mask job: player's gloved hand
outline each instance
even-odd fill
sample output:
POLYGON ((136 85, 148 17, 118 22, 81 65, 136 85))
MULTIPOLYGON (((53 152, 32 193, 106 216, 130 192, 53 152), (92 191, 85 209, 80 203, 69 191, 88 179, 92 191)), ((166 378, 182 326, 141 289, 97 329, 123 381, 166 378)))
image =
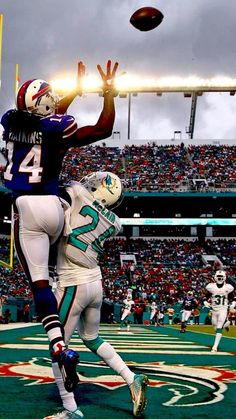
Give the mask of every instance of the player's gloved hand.
POLYGON ((208 301, 204 301, 204 305, 206 308, 210 308, 211 306, 211 305, 208 301))
POLYGON ((97 66, 98 71, 102 79, 103 83, 102 89, 103 91, 103 95, 107 94, 108 93, 112 93, 113 97, 117 96, 118 94, 118 92, 114 85, 116 72, 119 64, 117 63, 119 62, 115 62, 115 63, 112 70, 111 67, 111 60, 108 60, 107 62, 106 69, 106 73, 104 72, 99 64, 97 66))

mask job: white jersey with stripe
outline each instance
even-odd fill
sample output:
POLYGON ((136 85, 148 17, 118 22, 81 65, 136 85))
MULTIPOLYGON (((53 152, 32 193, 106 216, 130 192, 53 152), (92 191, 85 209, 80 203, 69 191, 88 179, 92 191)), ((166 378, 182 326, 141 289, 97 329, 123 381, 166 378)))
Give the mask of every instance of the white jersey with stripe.
POLYGON ((211 306, 213 311, 217 311, 225 308, 226 310, 228 307, 228 293, 229 295, 232 291, 233 293, 234 288, 231 284, 225 283, 222 287, 218 287, 216 283, 210 283, 206 286, 206 290, 211 294, 212 294, 211 299, 211 306))
POLYGON ((75 285, 91 282, 102 278, 101 270, 98 264, 99 260, 99 256, 103 253, 103 247, 104 241, 110 237, 115 236, 119 231, 121 227, 119 218, 111 211, 107 209, 92 197, 92 196, 79 182, 75 182, 66 189, 71 198, 71 205, 69 209, 69 217, 67 216, 67 223, 66 230, 70 229, 71 233, 68 237, 63 237, 59 244, 57 266, 57 271, 59 278, 59 283, 61 287, 65 287, 75 285))
POLYGON ((133 304, 134 306, 134 301, 129 299, 125 299, 123 302, 124 306, 125 309, 131 311, 132 309, 133 304))

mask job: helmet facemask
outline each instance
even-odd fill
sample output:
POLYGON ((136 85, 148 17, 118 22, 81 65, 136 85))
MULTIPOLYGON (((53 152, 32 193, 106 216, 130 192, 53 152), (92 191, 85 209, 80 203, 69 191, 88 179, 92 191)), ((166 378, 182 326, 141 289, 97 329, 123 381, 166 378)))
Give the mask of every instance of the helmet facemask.
POLYGON ((226 275, 224 271, 217 271, 214 277, 215 281, 218 285, 222 285, 224 284, 226 279, 226 275))

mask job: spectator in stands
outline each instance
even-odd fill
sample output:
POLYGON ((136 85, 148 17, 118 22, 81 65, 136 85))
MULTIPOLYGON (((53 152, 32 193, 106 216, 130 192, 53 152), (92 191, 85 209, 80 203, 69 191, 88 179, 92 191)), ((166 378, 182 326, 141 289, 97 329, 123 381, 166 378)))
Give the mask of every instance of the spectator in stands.
POLYGON ((200 319, 200 312, 199 307, 195 307, 193 310, 192 315, 193 313, 194 324, 195 324, 199 325, 200 319))
POLYGON ((142 304, 136 303, 135 303, 132 310, 133 314, 134 322, 136 324, 143 324, 143 316, 144 308, 142 304))
POLYGON ((11 320, 11 312, 9 308, 6 308, 6 309, 3 316, 4 322, 6 324, 8 324, 11 320))
POLYGON ((173 307, 172 306, 168 306, 166 312, 168 317, 168 321, 169 325, 172 325, 173 318, 175 311, 173 307))

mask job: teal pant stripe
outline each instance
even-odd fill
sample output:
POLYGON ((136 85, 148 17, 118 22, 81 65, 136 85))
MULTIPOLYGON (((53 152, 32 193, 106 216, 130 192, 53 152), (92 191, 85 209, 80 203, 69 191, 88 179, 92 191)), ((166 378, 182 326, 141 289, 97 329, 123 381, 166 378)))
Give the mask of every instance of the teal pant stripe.
POLYGON ((65 290, 63 297, 60 303, 59 310, 59 316, 60 320, 63 325, 66 323, 69 313, 74 301, 77 289, 77 287, 75 286, 69 286, 71 287, 66 287, 65 290))
POLYGON ((86 347, 90 349, 91 351, 96 353, 98 349, 104 341, 100 336, 97 336, 97 338, 93 340, 83 340, 84 343, 86 347))

